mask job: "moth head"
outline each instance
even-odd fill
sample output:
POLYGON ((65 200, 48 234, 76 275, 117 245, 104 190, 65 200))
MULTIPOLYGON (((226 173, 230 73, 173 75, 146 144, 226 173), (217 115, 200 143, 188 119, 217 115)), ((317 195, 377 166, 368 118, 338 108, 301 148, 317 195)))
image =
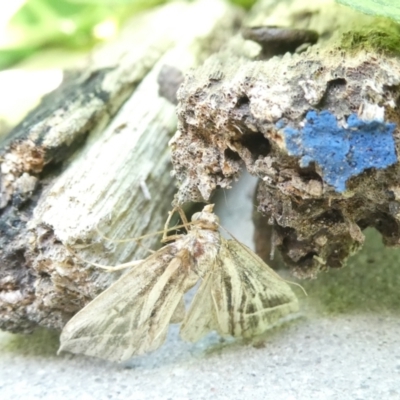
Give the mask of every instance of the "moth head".
POLYGON ((191 219, 195 224, 197 226, 201 226, 199 227, 203 229, 218 230, 219 228, 219 219, 213 212, 214 204, 210 204, 205 206, 201 212, 194 213, 191 219))

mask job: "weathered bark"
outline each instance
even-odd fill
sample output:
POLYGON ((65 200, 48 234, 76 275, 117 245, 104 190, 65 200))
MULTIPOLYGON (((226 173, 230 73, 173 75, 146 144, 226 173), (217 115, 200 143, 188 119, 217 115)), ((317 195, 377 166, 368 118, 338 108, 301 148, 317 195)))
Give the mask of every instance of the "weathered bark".
MULTIPOLYGON (((162 228, 172 201, 175 186, 170 174, 170 157, 167 143, 176 129, 176 114, 174 105, 158 95, 157 77, 164 64, 184 71, 197 64, 220 46, 236 28, 240 13, 222 1, 203 0, 192 3, 174 3, 136 17, 117 41, 94 54, 87 69, 70 74, 59 89, 44 98, 41 105, 8 135, 1 148, 0 328, 17 332, 29 332, 38 325, 60 329, 70 317, 117 278, 118 274, 107 273, 79 261, 66 247, 71 248, 81 256, 95 262, 110 265, 144 257, 148 253, 134 242, 122 243, 110 242, 101 237, 97 229, 108 237, 119 238, 136 237, 162 228)), ((142 241, 143 248, 151 248, 160 239, 155 236, 142 241)))
MULTIPOLYGON (((399 181, 400 167, 398 162, 400 131, 400 72, 399 49, 392 43, 399 43, 400 27, 389 21, 382 22, 328 2, 311 3, 293 0, 285 2, 260 2, 247 22, 247 26, 278 25, 319 31, 319 42, 305 49, 306 44, 295 53, 259 60, 268 45, 252 56, 248 43, 239 37, 234 38, 223 52, 212 56, 200 67, 187 76, 178 94, 179 129, 172 142, 174 172, 181 186, 175 203, 207 200, 217 187, 229 187, 244 167, 262 180, 258 190, 259 209, 273 228, 274 244, 298 276, 314 277, 320 269, 342 266, 349 255, 358 250, 364 241, 362 230, 371 225, 380 231, 387 245, 400 245, 399 181)), ((262 246, 258 237, 258 251, 262 246)))

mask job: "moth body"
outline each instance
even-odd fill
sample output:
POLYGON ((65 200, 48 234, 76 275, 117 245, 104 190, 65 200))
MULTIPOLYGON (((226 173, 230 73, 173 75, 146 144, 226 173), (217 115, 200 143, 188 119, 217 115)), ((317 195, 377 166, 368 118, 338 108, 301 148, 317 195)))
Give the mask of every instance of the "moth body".
POLYGON ((297 299, 288 285, 257 256, 248 248, 236 241, 223 239, 218 231, 219 223, 218 217, 212 212, 213 206, 208 204, 201 212, 194 214, 187 234, 179 237, 175 242, 166 245, 129 271, 74 316, 66 325, 61 334, 59 351, 69 351, 121 362, 134 356, 155 350, 162 345, 165 340, 170 323, 182 322, 180 333, 183 339, 195 342, 211 330, 215 330, 221 334, 239 337, 249 337, 262 333, 282 317, 298 309, 297 299), (201 279, 201 284, 187 313, 182 296, 201 279))

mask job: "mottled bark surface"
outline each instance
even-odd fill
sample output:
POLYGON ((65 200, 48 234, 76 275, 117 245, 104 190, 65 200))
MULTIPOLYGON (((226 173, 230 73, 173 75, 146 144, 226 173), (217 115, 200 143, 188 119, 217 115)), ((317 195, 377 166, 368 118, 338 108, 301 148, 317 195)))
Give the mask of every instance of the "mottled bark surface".
POLYGON ((116 41, 93 54, 86 69, 69 74, 60 88, 43 99, 42 104, 11 132, 1 144, 0 289, 0 328, 15 332, 29 332, 39 325, 60 330, 69 318, 120 276, 117 272, 110 274, 80 261, 69 251, 68 247, 86 259, 103 264, 112 265, 146 257, 149 249, 159 242, 159 237, 155 236, 142 241, 143 248, 134 242, 124 243, 109 242, 98 233, 120 240, 162 230, 176 188, 170 174, 171 169, 168 142, 176 129, 175 106, 159 95, 158 75, 165 65, 183 71, 196 65, 225 43, 235 30, 241 14, 222 1, 204 0, 190 3, 174 3, 137 16, 116 41), (176 24, 178 14, 186 23, 176 24))
MULTIPOLYGON (((364 240, 362 229, 374 226, 381 234, 386 245, 396 246, 400 244, 400 193, 398 184, 400 169, 398 162, 400 130, 400 61, 390 44, 395 38, 400 39, 400 27, 388 21, 382 23, 326 2, 308 6, 300 1, 290 1, 283 7, 282 3, 260 2, 247 25, 282 25, 319 31, 320 39, 316 44, 292 53, 261 60, 261 48, 255 55, 249 43, 236 37, 224 51, 211 57, 199 68, 187 75, 178 95, 179 130, 172 141, 174 171, 181 187, 175 200, 178 205, 190 200, 199 201, 208 200, 215 189, 229 187, 244 168, 261 179, 257 195, 259 211, 264 214, 272 228, 273 246, 280 250, 286 263, 301 277, 314 277, 320 269, 342 267, 349 256, 361 247, 364 240)), ((258 236, 257 248, 262 251, 262 242, 258 236)))

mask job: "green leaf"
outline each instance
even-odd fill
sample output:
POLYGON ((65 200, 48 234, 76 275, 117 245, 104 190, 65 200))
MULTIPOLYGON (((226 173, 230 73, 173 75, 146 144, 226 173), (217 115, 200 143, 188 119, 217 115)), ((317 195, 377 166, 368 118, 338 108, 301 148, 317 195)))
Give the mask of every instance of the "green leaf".
POLYGON ((256 2, 256 0, 231 0, 231 2, 235 4, 245 8, 248 9, 252 7, 256 2))
POLYGON ((388 17, 399 22, 400 22, 400 0, 335 0, 339 3, 349 6, 354 9, 361 12, 371 15, 388 17))
POLYGON ((0 47, 0 70, 7 68, 20 61, 30 56, 35 53, 36 49, 35 47, 22 47, 24 48, 2 49, 0 47))

